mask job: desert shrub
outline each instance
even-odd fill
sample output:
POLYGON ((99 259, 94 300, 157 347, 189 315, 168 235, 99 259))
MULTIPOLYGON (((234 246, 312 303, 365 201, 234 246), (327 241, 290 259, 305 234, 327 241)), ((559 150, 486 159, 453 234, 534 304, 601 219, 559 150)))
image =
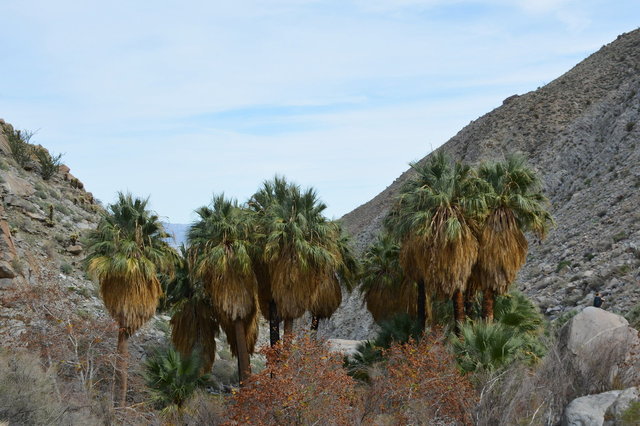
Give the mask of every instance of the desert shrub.
POLYGON ((9 166, 4 160, 0 159, 0 170, 7 171, 9 170, 9 166))
POLYGON ((418 340, 422 337, 422 331, 420 325, 415 319, 407 314, 398 314, 380 324, 380 330, 377 335, 375 341, 376 346, 384 348, 389 348, 393 342, 405 343, 411 339, 418 340))
POLYGON ((458 369, 455 360, 445 345, 442 333, 436 330, 418 342, 411 340, 406 343, 394 343, 384 354, 387 361, 376 376, 372 377, 370 386, 364 398, 362 424, 451 424, 472 424, 471 412, 477 401, 477 396, 470 381, 458 369))
POLYGON ((12 156, 19 166, 24 167, 30 161, 32 153, 32 146, 29 142, 34 134, 35 133, 24 130, 22 131, 13 129, 5 124, 2 129, 7 139, 12 156))
POLYGON ((356 349, 356 353, 349 357, 345 357, 344 365, 349 375, 357 379, 365 382, 369 380, 369 371, 372 365, 384 359, 383 350, 388 348, 394 343, 405 343, 412 339, 417 341, 421 339, 422 335, 422 331, 419 325, 414 318, 405 313, 398 314, 387 320, 380 323, 380 330, 374 340, 361 343, 356 349))
POLYGON ((76 296, 66 291, 54 282, 43 284, 20 287, 10 294, 1 295, 0 304, 14 306, 30 323, 23 333, 17 337, 9 334, 0 327, 0 340, 3 344, 25 347, 34 354, 38 354, 46 368, 55 368, 55 375, 57 386, 63 394, 73 395, 73 399, 68 397, 66 401, 76 413, 82 406, 93 410, 96 395, 110 396, 115 359, 114 353, 116 329, 114 324, 103 317, 87 317, 74 307, 76 296))
POLYGON ((47 149, 41 147, 37 147, 34 151, 35 156, 37 160, 40 165, 40 169, 41 175, 44 180, 49 180, 54 174, 58 172, 61 161, 63 154, 51 155, 47 149))
POLYGON ((63 263, 60 267, 61 272, 65 274, 65 275, 69 275, 73 272, 73 268, 70 264, 66 263, 63 263))
POLYGON ((55 383, 51 376, 46 373, 35 356, 25 352, 9 352, 3 349, 0 353, 0 420, 5 420, 13 424, 32 424, 36 425, 61 424, 67 408, 58 401, 55 383))
POLYGON ((184 404, 199 387, 204 387, 209 382, 209 376, 201 374, 202 362, 195 353, 187 357, 183 357, 172 347, 160 349, 144 363, 144 377, 147 385, 151 391, 152 399, 156 406, 167 412, 174 409, 181 410, 184 404))
POLYGON ((203 425, 212 426, 217 426, 225 423, 225 410, 224 397, 219 395, 213 395, 201 390, 196 390, 194 394, 185 404, 182 410, 179 412, 166 413, 165 418, 168 424, 172 424, 190 426, 199 426, 203 425))
POLYGON ((352 424, 356 421, 356 398, 355 381, 343 370, 341 355, 330 352, 325 344, 308 335, 304 335, 288 343, 280 343, 274 347, 265 348, 261 351, 267 358, 267 367, 262 372, 252 375, 246 382, 240 392, 235 395, 229 409, 229 417, 240 424, 279 425, 321 424, 325 425, 352 424))

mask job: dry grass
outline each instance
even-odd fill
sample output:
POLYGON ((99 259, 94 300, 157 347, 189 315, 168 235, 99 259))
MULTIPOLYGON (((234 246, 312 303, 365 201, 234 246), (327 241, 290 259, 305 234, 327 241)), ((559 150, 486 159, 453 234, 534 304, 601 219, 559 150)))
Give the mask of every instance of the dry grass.
MULTIPOLYGON (((627 374, 630 370, 616 374, 619 365, 624 365, 623 359, 630 346, 623 343, 616 347, 602 346, 591 352, 589 359, 582 358, 582 368, 576 361, 576 357, 559 343, 554 346, 535 370, 519 363, 509 369, 485 378, 481 394, 481 400, 475 415, 475 424, 490 425, 515 425, 519 424, 540 425, 554 425, 559 424, 564 408, 570 401, 581 396, 634 386, 640 383, 634 374, 627 374)), ((557 342, 564 341, 562 335, 557 342)))

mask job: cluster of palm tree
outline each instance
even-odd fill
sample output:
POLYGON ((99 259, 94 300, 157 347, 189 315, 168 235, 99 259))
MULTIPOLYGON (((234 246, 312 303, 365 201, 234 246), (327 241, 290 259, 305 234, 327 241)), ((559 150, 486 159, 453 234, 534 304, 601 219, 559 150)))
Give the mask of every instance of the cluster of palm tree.
POLYGON ((311 328, 317 329, 319 321, 332 315, 342 301, 342 286, 350 288, 358 273, 358 264, 339 223, 326 218, 323 213, 326 208, 312 188, 304 189, 280 176, 266 182, 244 205, 222 195, 214 196, 211 204, 197 209, 198 220, 188 230, 187 243, 180 255, 166 243, 168 237, 155 215, 146 209, 147 202, 121 193, 117 202, 111 206, 98 227, 89 237, 87 264, 89 273, 99 280, 102 297, 109 312, 120 326, 118 345, 120 386, 119 403, 124 406, 126 395, 127 339, 154 315, 162 292, 161 281, 165 283, 164 307, 172 307, 172 343, 185 359, 196 353, 202 362, 203 373, 210 371, 215 355, 215 339, 223 329, 233 354, 237 357, 240 382, 244 381, 251 372, 249 357, 254 350, 258 335, 258 317, 260 313, 270 322, 270 341, 273 346, 280 338, 280 322, 284 323, 284 336, 291 334, 294 320, 309 312, 313 318, 311 328))
POLYGON ((511 155, 501 162, 485 163, 476 168, 452 160, 441 150, 422 163, 410 164, 415 174, 403 187, 385 222, 385 233, 365 252, 363 288, 367 305, 376 320, 381 321, 401 312, 416 316, 422 328, 431 315, 431 300, 452 300, 454 319, 457 327, 463 323, 472 298, 478 291, 483 293, 483 317, 489 321, 493 320, 493 305, 496 296, 506 293, 526 259, 528 244, 525 233, 530 232, 539 239, 543 239, 553 221, 547 209, 547 200, 543 194, 539 179, 521 156, 511 155))

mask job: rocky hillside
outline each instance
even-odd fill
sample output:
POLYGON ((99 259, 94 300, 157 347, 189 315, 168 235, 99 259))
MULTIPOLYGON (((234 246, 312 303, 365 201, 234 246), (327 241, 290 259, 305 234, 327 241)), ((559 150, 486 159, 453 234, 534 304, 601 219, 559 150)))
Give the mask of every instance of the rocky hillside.
MULTIPOLYGON (((86 277, 83 266, 84 250, 81 242, 84 232, 95 227, 100 218, 101 207, 90 192, 85 191, 83 183, 71 174, 68 166, 60 165, 50 178, 44 180, 40 162, 33 156, 20 165, 12 154, 7 134, 15 131, 12 126, 0 118, 0 170, 0 339, 5 347, 24 347, 34 339, 34 331, 47 335, 53 332, 52 326, 62 321, 70 322, 74 320, 112 324, 99 298, 96 285, 86 277)), ((164 336, 152 327, 148 327, 133 347, 134 353, 142 353, 142 344, 150 339, 157 341, 164 336)), ((37 145, 32 145, 31 149, 45 149, 37 145)))
MULTIPOLYGON (((472 122, 440 148, 456 158, 470 163, 501 158, 505 153, 522 152, 543 178, 545 190, 551 201, 553 215, 558 224, 545 242, 532 244, 527 262, 518 279, 517 287, 534 298, 549 316, 590 304, 595 291, 604 292, 608 309, 624 312, 640 301, 640 116, 640 29, 619 37, 546 86, 522 95, 514 95, 504 100, 503 105, 472 122)), ((381 228, 381 223, 401 185, 412 175, 408 170, 376 197, 343 217, 344 224, 354 237, 360 250, 370 243, 381 228)), ((365 332, 369 320, 362 310, 358 295, 353 295, 325 332, 339 336, 352 332, 350 325, 356 314, 365 332)), ((365 335, 351 335, 352 339, 365 335)))

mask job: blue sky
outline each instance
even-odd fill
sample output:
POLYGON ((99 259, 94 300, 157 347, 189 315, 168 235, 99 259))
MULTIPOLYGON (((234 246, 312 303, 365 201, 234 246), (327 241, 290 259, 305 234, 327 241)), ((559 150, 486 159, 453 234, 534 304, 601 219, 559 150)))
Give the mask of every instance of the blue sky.
POLYGON ((119 189, 150 197, 153 208, 170 222, 187 223, 194 219, 192 210, 209 202, 213 193, 223 192, 244 201, 265 180, 278 173, 305 186, 313 185, 328 205, 327 215, 338 218, 378 194, 414 161, 445 142, 469 122, 496 107, 509 95, 525 93, 553 80, 618 35, 638 27, 639 1, 541 0, 369 0, 315 1, 311 0, 191 1, 0 1, 4 18, 0 30, 0 116, 17 127, 38 131, 33 140, 58 153, 97 198, 110 203, 119 189))

